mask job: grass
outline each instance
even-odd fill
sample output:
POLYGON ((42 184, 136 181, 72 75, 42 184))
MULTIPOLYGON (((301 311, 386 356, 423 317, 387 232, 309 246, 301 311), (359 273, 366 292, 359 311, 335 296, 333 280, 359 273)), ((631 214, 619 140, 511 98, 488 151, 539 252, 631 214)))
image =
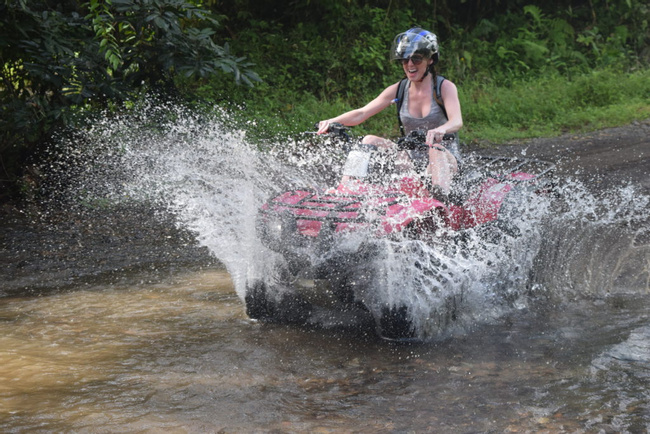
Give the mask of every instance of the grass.
POLYGON ((464 142, 503 143, 538 137, 552 137, 571 132, 584 132, 628 124, 634 121, 650 118, 650 69, 627 74, 603 71, 579 76, 572 80, 557 76, 516 82, 507 87, 467 85, 461 95, 465 124, 463 132, 464 142))
MULTIPOLYGON (((458 84, 465 126, 461 132, 461 140, 467 143, 500 144, 540 137, 552 137, 567 133, 587 132, 609 127, 619 126, 650 118, 650 68, 630 73, 608 70, 597 71, 568 78, 556 74, 514 81, 508 87, 473 82, 458 84)), ((326 100, 320 99, 309 93, 299 95, 267 88, 262 93, 259 87, 243 97, 248 100, 245 111, 238 113, 243 119, 254 120, 257 130, 253 135, 256 140, 275 140, 304 131, 311 131, 318 120, 331 118, 354 107, 348 104, 344 95, 333 96, 326 100), (273 101, 274 110, 269 110, 269 101, 273 101)), ((394 137, 398 134, 395 110, 390 107, 353 130, 356 135, 371 134, 394 137)), ((369 101, 377 95, 371 94, 364 100, 369 101)))

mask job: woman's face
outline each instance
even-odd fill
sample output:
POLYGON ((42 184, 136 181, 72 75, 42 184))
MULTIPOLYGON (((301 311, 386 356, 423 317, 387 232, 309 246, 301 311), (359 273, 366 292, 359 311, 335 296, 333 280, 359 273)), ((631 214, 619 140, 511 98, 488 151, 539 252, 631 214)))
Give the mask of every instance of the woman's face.
POLYGON ((402 59, 402 63, 404 71, 407 77, 411 81, 417 81, 422 80, 427 69, 433 60, 425 57, 418 54, 416 54, 406 59, 402 59))

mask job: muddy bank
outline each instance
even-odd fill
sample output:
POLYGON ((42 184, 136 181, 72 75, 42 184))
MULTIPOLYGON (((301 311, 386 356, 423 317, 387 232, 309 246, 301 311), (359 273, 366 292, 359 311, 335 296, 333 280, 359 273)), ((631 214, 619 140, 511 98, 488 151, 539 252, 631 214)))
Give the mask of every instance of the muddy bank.
POLYGON ((517 152, 526 156, 558 161, 558 175, 574 177, 583 181, 595 188, 607 188, 625 183, 631 183, 640 187, 646 192, 650 191, 650 119, 626 126, 606 129, 586 134, 570 134, 555 138, 533 139, 523 144, 502 146, 497 147, 497 153, 517 152))
POLYGON ((65 289, 99 281, 116 283, 137 274, 140 280, 149 273, 153 279, 182 269, 218 266, 217 262, 207 249, 198 246, 191 233, 177 229, 172 218, 150 210, 136 209, 90 210, 73 212, 60 210, 49 215, 43 215, 33 208, 22 210, 6 205, 0 212, 2 223, 0 227, 0 296, 29 295, 65 289))
MULTIPOLYGON (((81 213, 77 212, 61 211, 44 216, 35 209, 18 209, 14 206, 5 205, 0 212, 0 296, 37 293, 64 289, 84 283, 91 284, 98 279, 119 281, 133 275, 142 276, 151 271, 152 277, 193 267, 219 267, 218 261, 205 249, 197 246, 192 234, 176 228, 172 217, 148 210, 125 208, 108 212, 100 210, 85 210, 81 213)), ((650 119, 623 127, 607 129, 587 134, 562 136, 557 138, 532 140, 523 144, 507 145, 484 151, 491 153, 522 155, 558 161, 558 175, 573 177, 581 180, 594 189, 607 188, 625 183, 637 185, 645 192, 650 192, 650 119)))

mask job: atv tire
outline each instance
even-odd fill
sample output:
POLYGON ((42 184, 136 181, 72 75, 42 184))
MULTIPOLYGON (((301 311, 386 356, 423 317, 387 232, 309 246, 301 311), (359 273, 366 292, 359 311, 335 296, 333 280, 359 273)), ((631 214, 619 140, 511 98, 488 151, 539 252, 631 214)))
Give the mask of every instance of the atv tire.
POLYGON ((312 308, 311 304, 298 295, 294 294, 282 295, 279 299, 275 299, 269 293, 266 283, 260 280, 256 280, 251 283, 247 283, 246 289, 245 300, 246 314, 252 319, 268 323, 289 324, 296 324, 303 325, 307 323, 312 313, 312 308))
POLYGON ((383 307, 379 322, 379 334, 381 338, 392 341, 405 342, 414 341, 416 338, 415 330, 412 322, 408 317, 408 310, 406 306, 383 307))

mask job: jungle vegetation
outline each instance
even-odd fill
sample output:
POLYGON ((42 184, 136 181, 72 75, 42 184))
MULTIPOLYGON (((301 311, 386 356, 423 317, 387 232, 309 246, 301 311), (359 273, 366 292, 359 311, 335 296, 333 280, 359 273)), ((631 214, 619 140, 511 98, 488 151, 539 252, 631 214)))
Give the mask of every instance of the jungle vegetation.
MULTIPOLYGON (((401 67, 388 61, 388 50, 394 35, 416 25, 437 33, 440 43, 439 72, 458 84, 466 128, 462 132, 463 142, 498 143, 625 124, 650 117, 650 7, 645 0, 382 0, 295 0, 280 2, 253 0, 0 0, 0 199, 12 197, 29 183, 29 165, 65 128, 81 124, 99 113, 121 112, 149 95, 188 105, 197 110, 227 109, 250 130, 250 139, 261 144, 313 128, 315 122, 364 104, 402 76, 401 67)), ((359 127, 359 133, 396 135, 395 114, 388 110, 359 127)))

